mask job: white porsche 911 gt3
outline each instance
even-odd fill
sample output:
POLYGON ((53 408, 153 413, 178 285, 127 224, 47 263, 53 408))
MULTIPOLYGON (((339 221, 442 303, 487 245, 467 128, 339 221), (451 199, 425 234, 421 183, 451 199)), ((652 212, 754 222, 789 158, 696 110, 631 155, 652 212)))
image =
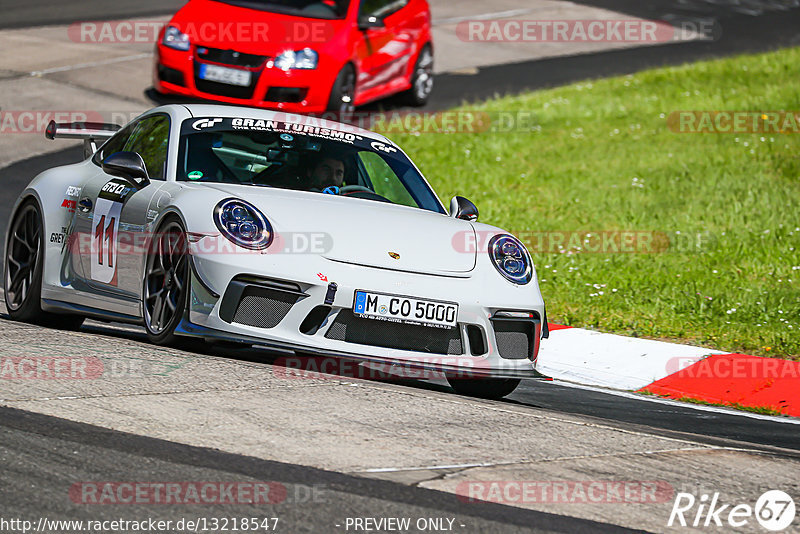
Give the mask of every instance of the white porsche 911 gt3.
POLYGON ((548 336, 545 309, 530 255, 519 240, 499 228, 477 223, 478 209, 464 198, 454 197, 448 213, 420 172, 398 146, 382 136, 350 125, 267 111, 214 105, 167 105, 149 111, 122 128, 96 124, 50 125, 46 136, 85 139, 86 161, 48 170, 35 178, 14 205, 6 239, 4 289, 7 308, 13 319, 75 328, 86 318, 143 324, 152 343, 168 344, 183 336, 245 343, 279 350, 441 371, 459 393, 498 398, 511 392, 522 378, 542 377, 534 370, 541 338, 548 336))

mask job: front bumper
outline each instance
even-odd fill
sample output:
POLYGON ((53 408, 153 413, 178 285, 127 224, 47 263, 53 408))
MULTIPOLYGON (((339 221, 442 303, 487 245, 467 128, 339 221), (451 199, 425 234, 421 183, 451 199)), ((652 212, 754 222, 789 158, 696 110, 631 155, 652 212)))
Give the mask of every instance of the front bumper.
MULTIPOLYGON (((228 254, 192 254, 194 269, 190 312, 178 332, 184 335, 244 342, 278 349, 367 361, 389 363, 415 368, 464 373, 477 377, 542 378, 535 368, 542 332, 544 305, 536 283, 518 287, 505 281, 493 270, 478 269, 462 276, 439 276, 386 270, 336 262, 316 255, 244 253, 236 256, 234 262, 228 254), (459 303, 457 335, 461 337, 456 350, 413 350, 394 348, 392 342, 373 345, 332 336, 332 330, 341 316, 351 316, 356 289, 459 303), (242 274, 251 280, 294 286, 297 297, 276 322, 260 327, 233 320, 230 294, 241 284, 242 274), (508 343, 499 343, 496 330, 506 329, 508 319, 500 317, 508 311, 529 312, 533 338, 528 353, 508 357, 508 343), (320 308, 324 311, 318 328, 303 327, 315 310, 320 308), (477 350, 471 334, 483 332, 482 346, 477 350), (336 291, 332 294, 331 283, 336 283, 336 291)), ((363 319, 379 330, 381 322, 363 319)), ((239 303, 240 288, 234 302, 239 303)), ((400 339, 397 346, 405 345, 400 339)))
POLYGON ((274 351, 308 354, 314 356, 334 357, 364 363, 388 364, 403 369, 422 371, 421 377, 435 376, 439 373, 465 379, 498 378, 551 380, 553 379, 538 372, 534 365, 522 367, 489 367, 462 365, 467 360, 459 361, 453 357, 436 361, 396 359, 388 358, 352 351, 345 352, 324 348, 300 345, 214 329, 193 324, 188 320, 184 320, 176 330, 176 334, 182 336, 239 343, 247 343, 274 351))
POLYGON ((251 71, 252 80, 250 88, 205 81, 198 78, 197 72, 202 61, 197 58, 195 53, 196 47, 189 51, 174 50, 159 44, 156 47, 156 57, 153 72, 153 86, 159 93, 186 96, 219 102, 254 107, 275 109, 291 113, 322 113, 326 111, 336 73, 320 68, 313 70, 295 70, 285 71, 275 68, 268 68, 264 65, 252 68, 237 67, 233 65, 219 64, 224 67, 251 71))

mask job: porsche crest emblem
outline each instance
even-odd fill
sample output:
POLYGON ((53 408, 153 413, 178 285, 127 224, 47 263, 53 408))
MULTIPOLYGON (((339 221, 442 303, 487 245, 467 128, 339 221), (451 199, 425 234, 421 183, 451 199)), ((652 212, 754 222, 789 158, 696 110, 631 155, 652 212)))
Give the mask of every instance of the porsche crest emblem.
POLYGON ((399 260, 400 259, 400 255, 398 253, 394 252, 388 252, 388 254, 391 258, 395 260, 399 260))

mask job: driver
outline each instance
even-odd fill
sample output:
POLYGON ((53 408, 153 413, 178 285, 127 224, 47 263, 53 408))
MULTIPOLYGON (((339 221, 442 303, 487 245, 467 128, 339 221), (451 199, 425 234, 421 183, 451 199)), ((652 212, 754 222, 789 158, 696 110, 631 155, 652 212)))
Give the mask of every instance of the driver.
POLYGON ((345 170, 344 162, 334 157, 325 157, 320 160, 312 167, 308 171, 309 184, 310 188, 322 191, 329 187, 334 186, 341 188, 344 182, 345 170))

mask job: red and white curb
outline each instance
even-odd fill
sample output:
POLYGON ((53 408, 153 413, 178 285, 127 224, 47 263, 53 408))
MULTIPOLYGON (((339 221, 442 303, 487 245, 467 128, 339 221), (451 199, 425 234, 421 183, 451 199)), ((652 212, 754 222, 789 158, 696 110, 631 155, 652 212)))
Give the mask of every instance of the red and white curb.
POLYGON ((800 417, 800 362, 735 354, 698 347, 598 332, 584 329, 550 325, 550 337, 541 344, 537 370, 558 380, 621 390, 646 391, 676 399, 690 398, 713 403, 772 408, 785 414, 800 417))

